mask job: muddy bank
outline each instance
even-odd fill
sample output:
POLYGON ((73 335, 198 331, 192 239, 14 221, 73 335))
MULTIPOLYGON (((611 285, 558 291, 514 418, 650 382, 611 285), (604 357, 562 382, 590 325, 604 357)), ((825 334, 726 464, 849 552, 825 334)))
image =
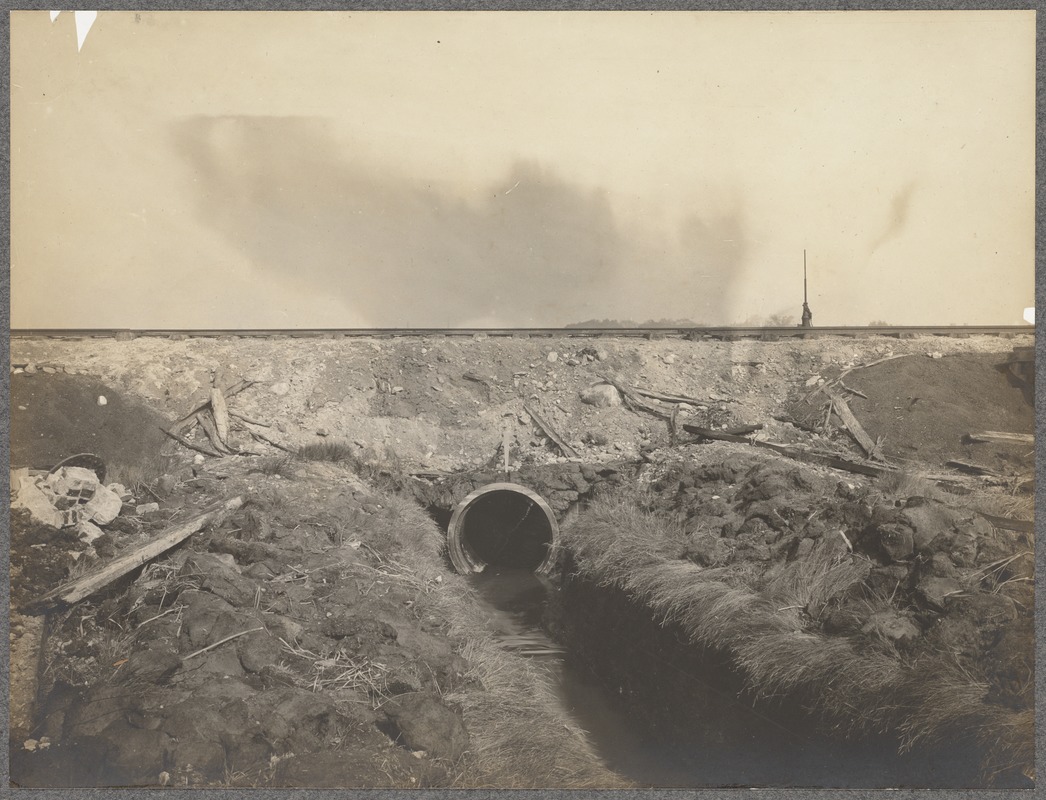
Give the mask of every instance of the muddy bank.
MULTIPOLYGON (((440 527, 467 494, 507 476, 541 495, 561 527, 570 611, 561 621, 563 648, 578 640, 577 665, 592 668, 647 732, 654 760, 671 753, 679 785, 808 782, 810 774, 761 772, 736 755, 751 739, 772 758, 780 726, 793 729, 796 704, 817 746, 786 759, 805 765, 839 743, 817 737, 848 734, 869 763, 892 765, 890 784, 943 784, 894 760, 898 744, 931 754, 935 741, 958 742, 970 729, 983 732, 970 785, 1020 786, 1031 766, 1032 648, 1031 535, 993 526, 992 515, 1029 523, 1031 462, 1023 451, 950 441, 977 418, 952 419, 945 401, 972 350, 1008 349, 1012 342, 960 340, 926 342, 816 341, 798 343, 606 342, 605 349, 572 339, 489 341, 482 339, 283 342, 244 341, 20 342, 18 356, 38 363, 11 376, 23 399, 12 410, 23 467, 47 466, 62 450, 81 449, 87 433, 127 483, 120 512, 95 540, 12 516, 13 622, 38 591, 136 549, 215 501, 242 495, 244 506, 84 603, 51 614, 36 709, 31 681, 12 686, 14 707, 25 712, 12 742, 12 773, 22 785, 609 787, 630 784, 604 763, 536 666, 498 644, 467 583, 451 571, 440 527), (808 467, 744 444, 696 443, 669 420, 712 428, 758 422, 756 436, 858 461, 862 454, 845 428, 783 421, 812 390, 849 367, 890 355, 907 366, 883 390, 930 375, 922 366, 956 360, 906 408, 851 401, 873 436, 883 415, 908 416, 880 429, 917 445, 948 431, 949 442, 876 484, 851 473, 808 467), (228 402, 237 416, 228 441, 243 455, 212 457, 140 433, 160 419, 174 419, 241 375, 258 380, 228 402), (585 397, 603 372, 695 401, 661 403, 673 417, 585 397), (992 467, 989 477, 941 476, 940 459, 956 454, 992 467), (683 672, 755 706, 756 722, 679 677, 683 672), (672 656, 669 665, 621 657, 633 640, 672 656), (529 405, 580 455, 570 460, 536 426, 529 405), (724 722, 694 732, 676 707, 724 722), (37 453, 31 439, 47 430, 63 431, 37 453), (737 770, 710 773, 702 752, 737 770)), ((977 408, 1015 387, 995 385, 992 353, 982 358, 977 408)), ((23 679, 36 631, 24 620, 12 633, 23 679)), ((513 534, 531 506, 478 517, 513 534)), ((1030 429, 1030 411, 1014 406, 1008 425, 1030 429)), ((211 441, 201 426, 190 434, 197 447, 211 441)), ((876 383, 847 383, 871 398, 876 383)))
POLYGON ((435 786, 522 785, 580 786, 622 785, 590 752, 581 734, 562 717, 539 675, 521 658, 498 648, 474 607, 468 587, 446 567, 439 530, 417 505, 368 488, 349 470, 330 464, 287 462, 275 467, 235 465, 195 478, 185 504, 229 496, 246 497, 243 508, 98 597, 51 618, 40 697, 29 750, 16 741, 12 751, 12 779, 17 785, 175 786, 435 786))
MULTIPOLYGON (((840 480, 838 474, 780 459, 750 456, 731 445, 710 445, 671 454, 649 469, 632 495, 620 494, 594 504, 560 535, 572 556, 565 603, 566 638, 590 642, 580 650, 613 689, 642 698, 636 715, 671 731, 672 707, 688 694, 679 684, 662 697, 656 688, 673 685, 670 671, 644 661, 641 670, 607 668, 612 646, 603 642, 602 630, 583 636, 598 621, 590 615, 606 592, 640 611, 607 610, 604 619, 633 619, 618 632, 607 622, 611 641, 643 634, 642 620, 653 620, 674 632, 686 651, 713 653, 715 658, 691 654, 688 669, 721 663, 713 672, 735 676, 722 691, 758 698, 779 698, 807 709, 820 730, 858 738, 885 731, 902 748, 925 752, 941 741, 968 758, 967 745, 977 751, 976 785, 1023 785, 1033 768, 1032 542, 1029 534, 995 529, 969 504, 991 498, 945 498, 929 484, 840 480), (647 686, 647 670, 667 676, 647 686)), ((908 771, 911 762, 894 762, 898 772, 873 785, 925 785, 934 775, 908 771)), ((803 776, 787 776, 787 782, 806 783, 803 776)))

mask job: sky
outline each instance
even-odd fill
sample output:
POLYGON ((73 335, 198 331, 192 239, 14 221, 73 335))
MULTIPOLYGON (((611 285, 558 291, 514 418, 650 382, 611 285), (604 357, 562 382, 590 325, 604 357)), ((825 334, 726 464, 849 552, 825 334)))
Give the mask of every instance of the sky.
POLYGON ((23 10, 11 14, 11 327, 16 328, 173 328, 556 327, 591 319, 688 319, 708 326, 798 319, 802 304, 804 249, 815 325, 1019 324, 1034 299, 1034 11, 913 12, 99 12, 79 51, 73 15, 23 10))

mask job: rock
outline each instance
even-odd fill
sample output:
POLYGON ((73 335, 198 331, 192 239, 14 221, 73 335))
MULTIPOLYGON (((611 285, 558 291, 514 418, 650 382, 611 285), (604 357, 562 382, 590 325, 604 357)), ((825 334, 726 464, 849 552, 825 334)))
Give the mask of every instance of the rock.
POLYGON ((678 358, 676 354, 671 353, 663 356, 662 359, 663 362, 670 365, 675 364, 678 358))
POLYGON ((51 501, 51 495, 47 493, 32 479, 26 477, 20 481, 15 500, 12 504, 12 509, 24 508, 37 523, 48 525, 55 528, 61 528, 66 523, 63 514, 56 509, 51 501))
POLYGON ((25 366, 24 370, 24 374, 29 375, 33 375, 37 373, 38 369, 34 364, 30 363, 25 366))
POLYGON ((934 351, 926 354, 932 359, 939 359, 943 357, 939 351, 934 351))
POLYGON ((143 504, 135 506, 135 512, 137 516, 158 512, 159 510, 159 504, 155 502, 143 504))
POLYGON ((547 361, 550 363, 554 363, 558 360, 559 356, 556 351, 552 351, 547 354, 547 361))
POLYGON ((899 644, 907 644, 919 637, 921 631, 911 620, 899 613, 891 610, 876 613, 862 626, 861 633, 877 635, 889 641, 899 644))
POLYGON ((917 582, 915 589, 917 597, 927 606, 938 611, 944 611, 946 607, 946 598, 950 595, 957 594, 962 591, 962 586, 955 580, 951 578, 935 577, 926 577, 917 582))
POLYGON ((892 564, 884 566, 872 568, 866 582, 870 589, 884 594, 888 596, 893 594, 908 583, 910 566, 903 564, 892 564))
POLYGON ((279 396, 287 395, 290 390, 289 384, 285 382, 279 382, 271 385, 269 388, 270 393, 279 396))
POLYGON ((266 613, 263 617, 266 629, 274 636, 282 639, 290 645, 297 641, 303 632, 304 628, 300 623, 288 617, 278 614, 266 613))
POLYGON ((120 497, 123 503, 131 503, 134 499, 133 495, 124 485, 117 483, 112 483, 107 485, 108 489, 120 497))
POLYGON ((909 498, 909 504, 900 513, 913 529, 913 547, 918 552, 927 552, 952 536, 958 515, 939 503, 913 503, 917 498, 909 498))
POLYGON ((585 443, 600 447, 605 447, 609 442, 608 437, 600 431, 588 431, 583 434, 582 439, 583 443, 585 443))
POLYGON ((601 362, 605 361, 609 358, 609 354, 605 349, 600 349, 596 351, 595 358, 601 362))
POLYGON ((613 385, 606 383, 595 383, 583 389, 579 392, 579 397, 584 403, 598 407, 605 407, 620 406, 622 403, 622 398, 620 392, 613 385))
POLYGON ((41 370, 46 374, 55 374, 58 370, 53 367, 45 366, 41 370))
POLYGON ((276 664, 280 661, 283 651, 278 639, 262 631, 239 638, 237 642, 236 651, 244 670, 249 673, 257 673, 262 671, 264 667, 276 664))
POLYGON ((322 437, 327 437, 330 435, 330 431, 326 428, 321 428, 316 430, 316 435, 322 437))
POLYGON ((94 495, 83 508, 84 515, 94 522, 100 525, 105 525, 113 521, 119 514, 124 503, 117 494, 104 486, 98 485, 94 495))
POLYGON ((822 380, 820 375, 815 375, 807 379, 804 385, 808 388, 812 387, 822 380))
POLYGON ((416 693, 398 697, 386 704, 385 711, 395 728, 401 743, 413 750, 423 750, 435 758, 455 761, 463 755, 469 746, 469 736, 460 714, 442 703, 438 696, 427 693, 416 693))
POLYGON ((97 526, 91 522, 86 520, 81 520, 75 525, 75 530, 79 538, 85 542, 90 543, 106 534, 97 526))
POLYGON ((96 402, 98 406, 107 406, 107 398, 103 395, 99 395, 96 402))
POLYGON ((953 578, 957 577, 957 570, 950 556, 946 553, 942 552, 938 552, 933 555, 929 562, 925 566, 926 574, 934 577, 953 578))
POLYGON ((906 526, 895 523, 885 523, 877 527, 877 541, 880 551, 888 560, 893 562, 905 560, 911 557, 914 552, 913 534, 911 529, 906 526))

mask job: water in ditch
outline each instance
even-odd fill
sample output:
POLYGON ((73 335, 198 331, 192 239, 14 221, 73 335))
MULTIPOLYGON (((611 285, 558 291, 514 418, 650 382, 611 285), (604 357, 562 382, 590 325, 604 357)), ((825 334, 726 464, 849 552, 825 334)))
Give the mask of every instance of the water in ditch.
MULTIPOLYGON (((580 665, 569 643, 554 642, 541 625, 547 604, 555 600, 557 589, 546 579, 526 570, 490 569, 470 578, 503 647, 539 661, 547 670, 563 711, 576 725, 586 731, 595 750, 609 768, 641 786, 671 788, 750 786, 912 787, 971 786, 979 783, 969 757, 953 753, 897 756, 895 740, 853 741, 813 733, 808 723, 771 718, 727 690, 694 673, 694 664, 671 665, 670 669, 685 672, 674 689, 686 685, 685 707, 702 710, 685 741, 637 722, 614 692, 580 665)), ((630 648, 648 647, 648 643, 613 641, 599 657, 622 664, 643 663, 630 648)), ((647 664, 659 654, 644 653, 647 664)), ((604 672, 621 676, 622 669, 604 672)), ((642 682, 643 674, 631 678, 642 682)))

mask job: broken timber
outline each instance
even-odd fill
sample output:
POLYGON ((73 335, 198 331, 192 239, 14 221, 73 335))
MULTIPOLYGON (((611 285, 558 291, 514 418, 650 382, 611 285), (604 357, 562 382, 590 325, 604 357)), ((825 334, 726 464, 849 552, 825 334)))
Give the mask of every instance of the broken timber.
POLYGON ((560 450, 566 457, 576 458, 578 454, 570 445, 566 443, 546 421, 535 411, 524 403, 524 409, 530 416, 542 431, 560 450))
POLYGON ((818 464, 849 472, 875 477, 895 471, 891 467, 874 465, 855 462, 828 454, 791 447, 770 442, 754 440, 744 436, 700 428, 692 425, 684 424, 683 429, 704 438, 751 445, 771 450, 786 457, 807 463, 818 464))
POLYGON ((603 374, 601 378, 606 382, 614 386, 620 392, 627 407, 634 411, 643 411, 667 421, 671 419, 671 414, 644 401, 637 391, 621 381, 603 374))
POLYGON ((983 442, 1005 444, 1011 444, 1034 445, 1034 434, 1029 434, 991 431, 985 431, 982 432, 966 434, 968 439, 975 442, 983 442))
POLYGON ((984 518, 995 528, 1027 533, 1034 533, 1034 522, 1032 521, 1015 519, 995 516, 982 512, 977 512, 984 518))
POLYGON ((214 418, 209 409, 202 409, 197 416, 200 424, 215 450, 223 454, 228 454, 232 452, 223 441, 218 431, 214 418))
POLYGON ((229 414, 223 393, 217 385, 211 390, 210 397, 210 409, 213 416, 218 437, 222 445, 228 447, 228 440, 230 429, 230 421, 229 414))
MULTIPOLYGON (((210 397, 207 401, 201 404, 170 426, 169 430, 177 434, 180 434, 192 427, 197 418, 197 414, 210 406, 210 397)), ((223 395, 226 399, 235 395, 241 392, 252 385, 255 381, 242 380, 232 386, 224 390, 223 395)))
POLYGON ((59 601, 71 605, 104 588, 114 581, 162 554, 194 534, 225 512, 235 510, 242 505, 242 497, 237 496, 171 529, 158 538, 140 548, 117 559, 96 572, 82 577, 59 587, 33 602, 34 607, 59 601))
POLYGON ((831 401, 835 412, 860 446, 869 457, 876 458, 878 454, 878 447, 857 420, 842 397, 830 388, 825 388, 825 392, 831 401))

